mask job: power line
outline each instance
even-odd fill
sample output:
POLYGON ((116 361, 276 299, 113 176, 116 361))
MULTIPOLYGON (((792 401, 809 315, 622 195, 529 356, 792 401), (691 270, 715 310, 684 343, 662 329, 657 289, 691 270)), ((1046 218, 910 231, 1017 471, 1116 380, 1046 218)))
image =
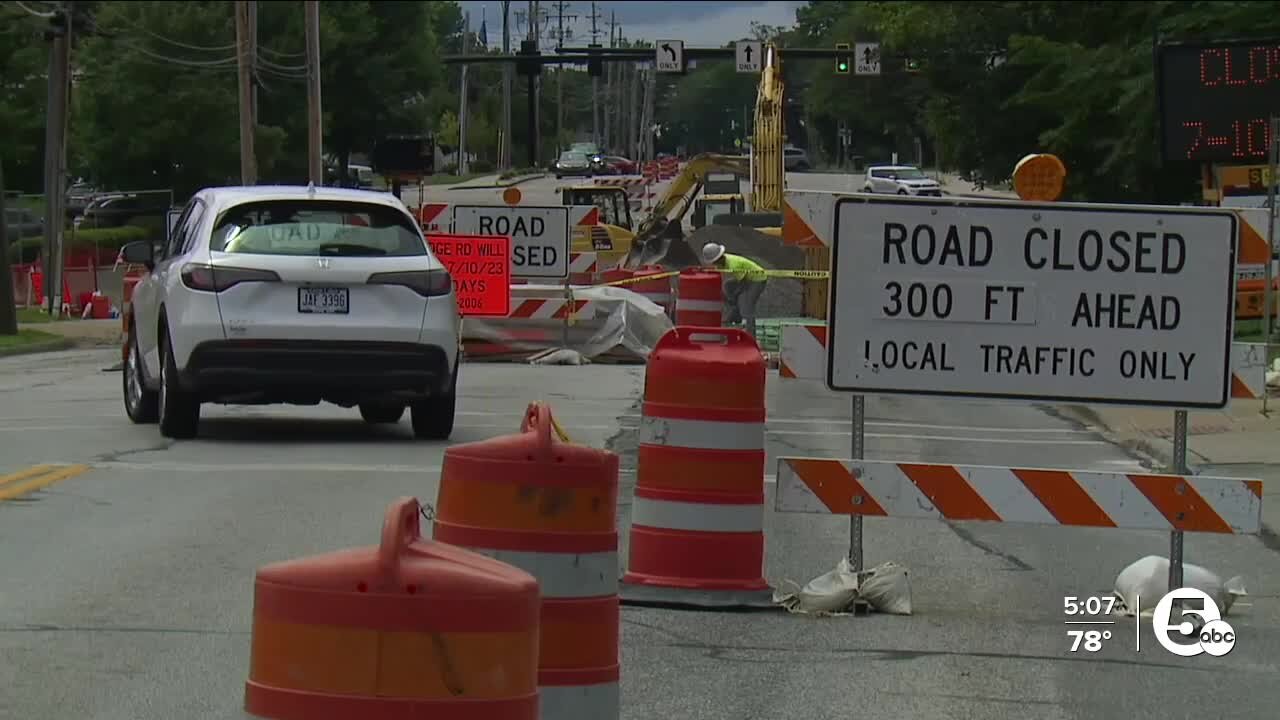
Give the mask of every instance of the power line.
POLYGON ((12 3, 30 15, 35 17, 47 19, 55 17, 58 13, 55 11, 40 12, 32 9, 19 0, 11 0, 12 3))
POLYGON ((117 18, 129 26, 165 43, 181 48, 203 52, 224 52, 229 50, 233 50, 237 47, 234 43, 221 46, 204 46, 194 45, 171 39, 153 31, 143 26, 138 22, 123 16, 117 18))

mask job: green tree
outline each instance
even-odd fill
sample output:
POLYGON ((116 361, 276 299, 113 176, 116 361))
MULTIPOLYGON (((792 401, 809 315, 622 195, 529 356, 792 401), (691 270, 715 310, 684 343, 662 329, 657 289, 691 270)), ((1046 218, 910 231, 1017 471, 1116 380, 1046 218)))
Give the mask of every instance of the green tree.
POLYGON ((48 59, 48 45, 42 38, 49 21, 31 15, 15 5, 0 3, 0 129, 0 157, 5 158, 8 182, 11 189, 38 193, 43 186, 44 119, 47 96, 46 70, 48 59))

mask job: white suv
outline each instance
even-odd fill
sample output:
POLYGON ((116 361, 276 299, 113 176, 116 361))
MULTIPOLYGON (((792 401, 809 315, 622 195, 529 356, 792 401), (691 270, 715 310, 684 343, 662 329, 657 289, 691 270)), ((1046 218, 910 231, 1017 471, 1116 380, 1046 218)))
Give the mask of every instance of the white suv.
POLYGON ((863 192, 905 195, 941 197, 942 191, 939 183, 914 166, 886 165, 868 167, 864 184, 863 192))
POLYGON ((244 404, 317 404, 322 401, 359 409, 369 423, 397 423, 409 408, 414 432, 418 438, 445 439, 451 434, 454 422, 460 327, 452 279, 431 251, 407 208, 391 194, 333 188, 260 186, 205 189, 193 196, 161 248, 144 241, 122 247, 123 260, 149 268, 133 293, 123 385, 126 413, 136 423, 158 422, 164 437, 189 439, 197 434, 201 403, 244 404))

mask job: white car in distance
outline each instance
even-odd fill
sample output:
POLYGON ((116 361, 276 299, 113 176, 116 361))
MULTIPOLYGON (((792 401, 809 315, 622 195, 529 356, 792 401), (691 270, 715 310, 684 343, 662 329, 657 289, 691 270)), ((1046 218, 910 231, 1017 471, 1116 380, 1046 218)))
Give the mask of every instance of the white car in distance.
POLYGON ((897 165, 868 166, 864 184, 863 192, 872 193, 941 197, 942 193, 940 184, 917 167, 897 165))
POLYGON ((335 188, 258 186, 214 188, 200 191, 188 202, 167 241, 158 249, 149 242, 134 242, 122 247, 123 260, 148 268, 132 296, 123 383, 125 410, 134 423, 158 422, 162 436, 179 439, 196 437, 202 403, 315 405, 323 401, 359 409, 366 422, 396 424, 408 408, 416 438, 446 439, 453 429, 459 356, 459 319, 451 276, 434 255, 406 207, 391 194, 335 188))

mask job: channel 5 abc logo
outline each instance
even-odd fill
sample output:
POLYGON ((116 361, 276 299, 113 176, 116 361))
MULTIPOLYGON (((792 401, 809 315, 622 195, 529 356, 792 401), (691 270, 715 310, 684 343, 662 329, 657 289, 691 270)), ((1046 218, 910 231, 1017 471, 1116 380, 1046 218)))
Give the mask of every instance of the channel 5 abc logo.
POLYGON ((1232 626, 1223 620, 1216 602, 1207 594, 1195 588, 1178 588, 1163 596, 1153 611, 1152 626, 1157 640, 1168 652, 1184 657, 1194 657, 1204 653, 1219 657, 1228 654, 1236 645, 1236 635, 1232 626), (1182 601, 1179 608, 1182 618, 1189 616, 1200 619, 1199 624, 1180 618, 1176 623, 1173 616, 1174 604, 1178 600, 1182 601))

